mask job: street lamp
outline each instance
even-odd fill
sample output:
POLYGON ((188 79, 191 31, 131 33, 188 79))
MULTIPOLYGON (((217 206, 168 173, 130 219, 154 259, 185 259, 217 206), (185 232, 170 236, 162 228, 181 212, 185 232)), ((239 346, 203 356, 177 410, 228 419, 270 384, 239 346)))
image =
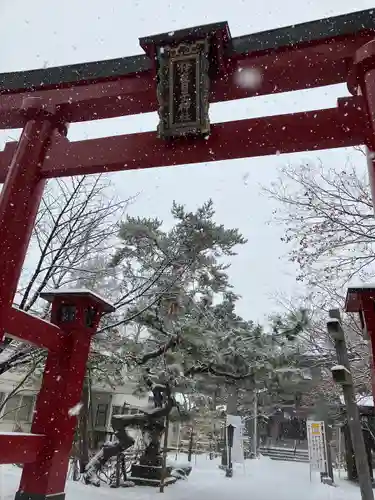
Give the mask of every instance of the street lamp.
POLYGON ((226 477, 232 477, 233 475, 232 455, 232 451, 234 434, 234 426, 230 423, 227 427, 227 436, 228 456, 228 462, 226 470, 226 477))

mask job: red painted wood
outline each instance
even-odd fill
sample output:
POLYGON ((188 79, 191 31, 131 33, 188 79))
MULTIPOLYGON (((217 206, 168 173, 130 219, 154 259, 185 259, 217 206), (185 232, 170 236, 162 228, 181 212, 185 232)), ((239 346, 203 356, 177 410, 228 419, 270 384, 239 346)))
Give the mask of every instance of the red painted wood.
MULTIPOLYGON (((71 143, 66 138, 59 136, 51 147, 42 169, 42 175, 49 178, 54 177, 156 167, 215 161, 279 153, 286 153, 357 145, 365 143, 369 132, 361 97, 340 99, 338 108, 244 120, 213 125, 210 137, 206 140, 181 140, 170 143, 160 140, 154 132, 133 134, 71 143)), ((4 177, 9 157, 15 146, 11 142, 0 156, 0 183, 4 177)))
MULTIPOLYGON (((63 138, 54 144, 42 168, 43 176, 54 177, 137 169, 207 162, 284 153, 342 147, 363 144, 366 140, 368 132, 366 116, 361 106, 361 98, 340 99, 338 108, 237 121, 213 125, 209 139, 183 139, 169 143, 159 139, 154 132, 133 134, 71 143, 63 138)), ((0 166, 4 167, 0 155, 0 166)))
POLYGON ((375 39, 363 46, 356 52, 351 70, 349 75, 348 88, 356 94, 359 90, 363 96, 364 107, 367 111, 367 120, 371 133, 368 134, 366 145, 368 147, 367 158, 368 171, 373 204, 375 201, 375 39))
MULTIPOLYGON (((45 495, 62 493, 64 491, 70 453, 77 421, 77 412, 70 413, 80 402, 87 360, 89 353, 91 338, 97 327, 102 311, 94 300, 89 297, 81 297, 73 296, 67 301, 71 304, 76 304, 77 312, 75 320, 69 323, 60 323, 60 327, 67 337, 67 341, 62 349, 58 352, 49 352, 44 372, 42 386, 38 396, 32 427, 33 433, 46 435, 45 445, 35 461, 24 466, 19 489, 29 494, 38 494, 45 495), (84 312, 86 306, 94 305, 97 309, 97 320, 93 328, 85 327, 84 312)), ((51 321, 58 324, 58 313, 61 303, 66 303, 66 297, 56 296, 52 304, 51 321)))
MULTIPOLYGON (((364 80, 362 88, 365 98, 367 105, 368 112, 368 116, 370 123, 372 131, 371 138, 368 145, 373 154, 375 151, 375 60, 374 62, 374 67, 364 75, 364 80)), ((375 50, 375 45, 373 47, 375 50)))
MULTIPOLYGON (((211 81, 210 103, 226 101, 261 95, 271 94, 346 82, 348 70, 348 62, 358 48, 374 37, 372 33, 364 33, 359 36, 328 40, 314 45, 284 50, 261 55, 243 54, 228 62, 228 74, 224 77, 211 81), (234 79, 238 68, 258 68, 263 76, 261 89, 257 90, 239 87, 234 79)), ((68 88, 37 90, 30 93, 23 92, 0 96, 0 128, 20 128, 23 124, 18 112, 24 96, 29 95, 44 98, 46 102, 50 102, 60 106, 63 119, 68 122, 75 122, 157 111, 156 85, 151 71, 138 74, 132 74, 115 81, 106 81, 89 84, 83 82, 68 88)))
POLYGON ((8 336, 15 337, 23 341, 51 351, 59 351, 64 348, 64 344, 66 337, 59 327, 39 318, 14 307, 12 307, 5 322, 5 330, 8 336))
POLYGON ((55 126, 52 119, 38 117, 37 113, 41 111, 38 100, 25 100, 23 111, 24 121, 28 115, 30 119, 25 125, 13 157, 0 198, 0 336, 0 342, 3 338, 4 334, 5 319, 11 307, 16 291, 18 281, 26 254, 37 212, 44 189, 45 182, 40 176, 40 169, 44 159, 49 141, 55 126))
POLYGON ((71 330, 70 335, 70 342, 67 349, 58 353, 51 351, 48 355, 43 380, 42 387, 38 396, 35 416, 32 426, 32 432, 45 434, 49 438, 38 459, 24 467, 19 489, 28 493, 41 494, 47 494, 60 493, 64 491, 70 453, 77 421, 77 417, 69 414, 69 410, 77 405, 80 400, 90 344, 90 336, 84 331, 71 330))
MULTIPOLYGON (((372 392, 373 400, 375 403, 375 349, 375 334, 373 333, 369 334, 370 360, 371 376, 371 380, 372 392)), ((372 321, 373 323, 375 319, 373 316, 372 321)), ((369 321, 369 318, 367 318, 367 321, 369 321)))
POLYGON ((347 293, 345 308, 345 312, 356 313, 362 311, 366 328, 369 338, 370 357, 372 373, 372 393, 375 402, 375 374, 374 370, 375 362, 375 312, 374 305, 375 289, 367 288, 369 289, 359 290, 354 293, 353 292, 347 293))
POLYGON ((0 464, 22 463, 23 464, 34 462, 38 453, 44 445, 45 441, 45 436, 32 434, 18 433, 0 433, 0 464))
MULTIPOLYGON (((353 58, 352 63, 348 77, 348 87, 351 93, 355 94, 360 93, 363 97, 364 106, 367 112, 366 119, 370 132, 365 143, 367 147, 367 160, 369 179, 373 205, 375 204, 375 39, 357 49, 353 58)), ((375 363, 375 313, 374 304, 375 288, 368 287, 362 290, 357 290, 354 292, 349 289, 346 300, 345 310, 348 312, 363 312, 365 323, 370 340, 370 350, 372 377, 372 389, 374 401, 375 401, 375 375, 374 371, 375 363)))
MULTIPOLYGON (((372 202, 372 203, 375 208, 375 159, 372 147, 371 150, 367 148, 366 150, 367 166, 369 182, 371 192, 372 202)), ((371 139, 368 141, 371 142, 371 139)))
MULTIPOLYGON (((146 73, 139 77, 134 74, 112 82, 108 81, 83 85, 79 85, 69 88, 55 89, 32 92, 33 96, 37 96, 62 106, 65 122, 71 122, 93 120, 106 117, 107 118, 156 110, 156 85, 151 75, 146 73)), ((23 96, 31 94, 26 92, 0 96, 0 128, 20 128, 20 119, 17 110, 23 96)))
POLYGON ((0 183, 4 183, 10 166, 18 146, 18 142, 14 141, 15 142, 10 142, 6 143, 4 149, 0 154, 0 183))

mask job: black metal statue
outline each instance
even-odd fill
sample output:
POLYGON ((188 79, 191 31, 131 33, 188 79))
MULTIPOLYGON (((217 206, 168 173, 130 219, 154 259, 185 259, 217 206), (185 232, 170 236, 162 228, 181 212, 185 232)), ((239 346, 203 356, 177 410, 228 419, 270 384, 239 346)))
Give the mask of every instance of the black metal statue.
POLYGON ((140 428, 146 442, 146 446, 144 452, 139 461, 139 464, 132 466, 137 469, 136 475, 140 477, 147 477, 155 475, 155 470, 161 468, 162 462, 160 451, 160 445, 161 437, 165 429, 164 421, 166 417, 177 404, 172 396, 169 384, 154 383, 149 375, 146 379, 146 384, 153 393, 154 408, 139 408, 139 413, 132 415, 112 415, 111 424, 116 437, 116 442, 106 442, 96 455, 91 459, 86 468, 85 477, 86 484, 91 484, 97 486, 101 484, 96 474, 108 460, 133 446, 135 441, 128 433, 129 428, 140 428))

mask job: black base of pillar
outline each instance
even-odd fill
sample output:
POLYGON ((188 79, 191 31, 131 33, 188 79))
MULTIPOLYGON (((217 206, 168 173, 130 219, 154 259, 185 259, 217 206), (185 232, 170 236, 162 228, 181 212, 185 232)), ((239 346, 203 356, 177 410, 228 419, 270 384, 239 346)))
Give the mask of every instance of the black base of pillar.
POLYGON ((29 493, 22 491, 18 491, 15 496, 15 500, 65 500, 65 492, 61 493, 53 494, 41 494, 29 493))

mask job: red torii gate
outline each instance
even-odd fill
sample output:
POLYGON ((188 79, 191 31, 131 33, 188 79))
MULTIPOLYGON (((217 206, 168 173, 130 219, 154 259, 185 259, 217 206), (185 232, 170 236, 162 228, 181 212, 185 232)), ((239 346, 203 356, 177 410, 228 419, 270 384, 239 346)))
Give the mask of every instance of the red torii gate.
MULTIPOLYGON (((68 384, 75 384, 75 394, 81 386, 89 346, 82 335, 94 333, 95 325, 89 328, 83 320, 86 311, 95 304, 97 317, 110 306, 87 295, 77 303, 78 316, 68 328, 43 322, 11 307, 46 179, 61 176, 177 165, 273 154, 361 145, 375 151, 375 21, 373 9, 256 34, 232 38, 227 23, 217 23, 141 39, 140 43, 146 54, 114 60, 0 75, 0 128, 23 128, 19 142, 7 144, 0 156, 0 182, 5 182, 0 201, 0 335, 7 333, 50 349, 51 369, 46 370, 40 395, 31 435, 0 435, 1 463, 14 462, 28 463, 23 472, 18 499, 40 500, 53 495, 64 496, 67 459, 76 417, 67 417, 68 405, 72 403, 68 384), (353 97, 340 99, 336 108, 230 122, 210 126, 208 114, 209 103, 336 84, 346 82, 353 97), (66 123, 136 114, 157 110, 160 117, 159 132, 140 133, 71 143, 66 136, 66 123), (51 414, 45 399, 62 390, 51 382, 61 370, 67 373, 67 365, 63 363, 68 351, 79 367, 75 379, 68 378, 59 401, 59 413, 51 414), (256 91, 235 84, 236 72, 254 68, 262 74, 262 84, 256 91), (53 416, 60 435, 58 440, 53 438, 50 420, 53 416), (83 344, 72 349, 74 336, 78 331, 83 344), (61 441, 64 430, 69 437, 61 441)), ((56 311, 63 305, 71 307, 72 296, 56 296, 52 322, 62 321, 56 311)), ((373 158, 369 154, 369 172, 373 189, 373 158)))

